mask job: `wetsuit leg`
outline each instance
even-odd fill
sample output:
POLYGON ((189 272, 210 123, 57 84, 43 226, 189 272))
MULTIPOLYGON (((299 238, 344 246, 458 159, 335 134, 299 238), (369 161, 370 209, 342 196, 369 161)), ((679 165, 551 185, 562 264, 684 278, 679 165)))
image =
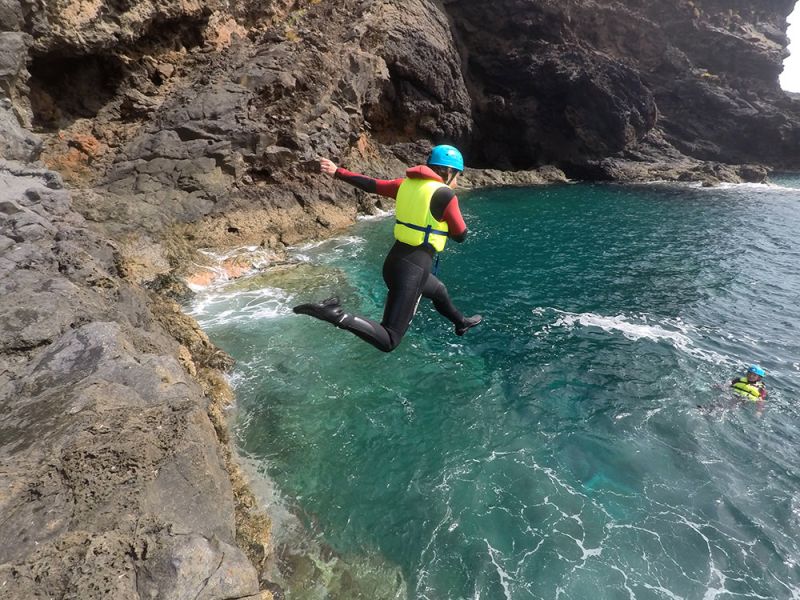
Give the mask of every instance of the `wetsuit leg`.
POLYGON ((293 311, 297 314, 305 314, 332 324, 340 328, 350 331, 380 349, 388 352, 393 348, 391 339, 387 331, 379 324, 369 319, 346 313, 339 303, 338 298, 332 297, 317 303, 307 303, 294 306, 293 311))
POLYGON ((347 314, 337 326, 350 332, 384 352, 390 352, 397 346, 393 343, 388 331, 380 324, 370 319, 356 315, 351 315, 347 314))
POLYGON ((397 241, 388 254, 383 266, 383 277, 388 289, 382 322, 378 323, 370 319, 345 312, 336 298, 330 298, 320 303, 299 305, 293 309, 296 313, 309 315, 331 323, 350 332, 384 352, 391 352, 399 345, 410 324, 430 273, 432 262, 432 251, 422 247, 413 247, 397 241))
POLYGON ((457 326, 463 325, 464 319, 463 315, 455 306, 450 298, 445 285, 435 276, 431 274, 428 277, 424 285, 422 295, 432 300, 435 308, 438 312, 457 326))
POLYGON ((384 277, 389 289, 387 296, 382 324, 389 334, 394 347, 398 346, 409 327, 417 308, 425 281, 429 275, 428 271, 411 261, 402 258, 388 264, 384 271, 384 277))
POLYGON ((430 275, 427 279, 423 288, 423 296, 432 300, 437 311, 451 321, 455 326, 455 334, 462 337, 468 330, 477 325, 482 321, 482 315, 475 315, 468 317, 464 317, 462 313, 455 307, 451 300, 444 284, 433 275, 430 275))
POLYGON ((403 244, 396 244, 385 260, 383 268, 383 276, 388 289, 382 322, 379 324, 372 320, 360 316, 346 314, 336 326, 351 332, 384 352, 390 352, 398 346, 407 330, 413 317, 427 277, 429 277, 430 257, 426 251, 421 249, 417 250, 403 244))

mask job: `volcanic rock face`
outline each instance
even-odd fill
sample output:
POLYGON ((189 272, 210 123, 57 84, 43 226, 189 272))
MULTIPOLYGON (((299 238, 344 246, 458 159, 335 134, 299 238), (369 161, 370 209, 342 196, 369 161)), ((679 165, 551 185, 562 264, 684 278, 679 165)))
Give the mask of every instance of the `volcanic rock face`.
POLYGON ((654 93, 663 118, 659 122, 667 140, 684 153, 697 158, 732 163, 754 162, 778 167, 795 168, 800 160, 797 125, 800 103, 793 101, 779 88, 778 79, 786 54, 785 18, 794 7, 794 1, 779 0, 775 2, 745 2, 734 5, 722 2, 646 3, 643 14, 661 29, 665 48, 664 59, 640 63, 643 78, 654 93))
POLYGON ((69 196, 56 173, 22 167, 19 163, 0 163, 0 403, 0 490, 0 574, 4 598, 253 597, 259 588, 255 569, 235 543, 233 494, 216 433, 208 415, 209 398, 192 375, 202 363, 198 351, 193 356, 162 328, 146 292, 122 279, 115 245, 91 232, 83 218, 71 210, 69 196))
MULTIPOLYGON (((464 147, 470 165, 486 168, 527 169, 555 163, 575 176, 619 179, 655 177, 711 179, 737 170, 703 166, 702 161, 761 164, 789 169, 800 164, 797 102, 779 90, 777 80, 786 51, 785 20, 793 2, 747 3, 733 7, 708 0, 597 2, 566 0, 430 1, 352 0, 222 4, 148 2, 67 4, 24 12, 7 0, 4 22, 21 31, 5 42, 20 53, 30 46, 30 82, 22 61, 4 61, 13 105, 29 104, 30 121, 47 134, 42 158, 80 188, 95 187, 97 193, 76 194, 76 206, 92 220, 105 223, 112 234, 146 235, 154 245, 169 230, 168 253, 200 245, 261 244, 277 248, 350 221, 359 210, 373 210, 366 197, 321 179, 315 172, 319 155, 401 176, 403 163, 418 163, 431 143, 450 142, 464 147)), ((14 156, 36 156, 40 147, 9 125, 14 156)))
POLYGON ((446 2, 446 9, 452 13, 458 38, 467 55, 466 76, 473 92, 476 133, 473 137, 473 155, 486 166, 505 159, 512 167, 551 162, 578 163, 648 147, 646 135, 652 132, 691 158, 734 163, 752 162, 795 169, 800 162, 797 142, 799 106, 778 88, 778 79, 786 53, 785 19, 795 2, 749 2, 733 7, 728 3, 680 0, 660 2, 542 2, 514 0, 486 3, 468 1, 446 2))
MULTIPOLYGON (((3 597, 157 598, 245 598, 260 593, 256 571, 234 545, 234 494, 225 468, 225 431, 215 403, 225 359, 178 309, 142 287, 182 294, 175 278, 198 247, 256 245, 275 250, 339 228, 381 205, 375 199, 317 174, 320 155, 378 176, 401 177, 405 165, 421 162, 432 143, 455 143, 465 149, 471 185, 539 182, 573 178, 759 181, 770 167, 800 169, 800 101, 778 89, 778 75, 787 50, 786 20, 795 0, 443 0, 297 0, 251 1, 81 0, 35 3, 25 0, 0 0, 0 159, 0 266, 0 513, 0 576, 3 597), (496 169, 539 169, 510 175, 496 169)), ((259 563, 265 550, 243 541, 239 541, 259 563)))
POLYGON ((422 1, 405 3, 379 3, 374 15, 365 25, 380 42, 372 49, 387 65, 390 86, 385 100, 392 102, 391 118, 382 123, 371 120, 370 126, 381 125, 388 135, 400 141, 420 138, 466 140, 472 132, 471 103, 461 71, 461 57, 455 45, 448 17, 435 3, 422 1))
POLYGON ((31 39, 27 34, 16 31, 11 32, 0 32, 0 105, 0 157, 28 162, 38 159, 41 149, 41 141, 30 133, 26 128, 31 124, 30 104, 27 97, 28 90, 26 83, 28 74, 26 68, 28 49, 31 39))
POLYGON ((475 2, 451 2, 446 8, 453 13, 459 38, 467 54, 466 65, 467 79, 473 93, 476 130, 471 154, 484 165, 517 168, 543 163, 571 161, 608 156, 637 144, 655 125, 657 111, 652 92, 641 82, 638 72, 612 54, 593 52, 582 42, 572 23, 570 5, 518 1, 488 4, 475 2))

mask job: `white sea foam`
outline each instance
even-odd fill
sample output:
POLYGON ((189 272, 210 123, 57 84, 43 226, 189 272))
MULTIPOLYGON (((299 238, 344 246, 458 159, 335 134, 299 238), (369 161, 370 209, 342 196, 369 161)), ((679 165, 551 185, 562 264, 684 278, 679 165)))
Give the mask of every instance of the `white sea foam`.
POLYGON ((798 193, 798 188, 789 187, 773 183, 722 183, 711 187, 700 187, 701 190, 728 190, 732 189, 753 190, 786 193, 784 192, 798 193))
POLYGON ((703 334, 698 328, 679 318, 655 318, 646 314, 632 315, 621 314, 609 316, 592 313, 573 313, 552 308, 548 309, 536 308, 532 312, 538 316, 545 316, 549 310, 559 315, 552 323, 547 325, 533 335, 540 336, 549 334, 553 328, 574 329, 578 327, 596 328, 609 333, 620 334, 630 340, 666 341, 678 350, 716 364, 727 364, 733 361, 713 351, 698 347, 692 337, 702 338, 703 334))
POLYGON ((385 210, 376 209, 376 213, 369 215, 359 215, 356 220, 362 221, 366 221, 381 220, 394 215, 395 214, 394 210, 385 210))
POLYGON ((342 254, 346 252, 355 253, 364 245, 366 239, 356 236, 341 236, 308 243, 293 247, 289 249, 294 259, 298 261, 308 263, 315 262, 315 256, 321 253, 322 248, 326 254, 342 254))
POLYGON ((624 186, 639 186, 643 187, 650 186, 676 187, 689 188, 699 191, 706 192, 712 192, 722 190, 754 190, 784 193, 798 193, 798 188, 786 186, 774 183, 758 183, 746 182, 740 183, 724 182, 711 186, 704 186, 702 182, 696 181, 689 181, 685 182, 670 180, 651 180, 647 181, 625 183, 624 186))
POLYGON ((649 186, 690 187, 692 188, 701 186, 701 182, 685 181, 687 182, 664 179, 654 179, 652 180, 627 182, 623 184, 619 183, 615 185, 621 186, 642 187, 649 186))
POLYGON ((289 314, 292 296, 283 289, 268 287, 254 290, 231 290, 209 291, 197 298, 188 313, 192 316, 204 327, 275 318, 289 314), (220 307, 230 307, 220 311, 220 307))
POLYGON ((500 554, 500 552, 491 546, 488 540, 484 538, 484 542, 486 543, 490 558, 500 579, 500 582, 503 588, 505 596, 507 600, 512 600, 512 597, 510 585, 512 579, 508 572, 504 570, 499 563, 497 558, 500 554))
POLYGON ((312 242, 309 242, 289 249, 301 252, 307 252, 322 247, 332 246, 330 247, 335 248, 363 243, 364 239, 357 236, 340 236, 312 242))
POLYGON ((274 368, 260 355, 249 360, 237 360, 235 368, 226 378, 230 386, 235 389, 241 387, 245 387, 255 382, 263 380, 264 376, 273 372, 274 368))
POLYGON ((252 275, 269 267, 274 261, 276 257, 274 252, 259 246, 243 246, 223 252, 217 252, 206 249, 197 250, 200 254, 208 259, 206 264, 193 263, 198 269, 210 271, 215 274, 208 286, 193 282, 188 282, 188 287, 196 292, 202 292, 209 289, 219 288, 232 280, 224 264, 227 261, 241 257, 248 268, 234 279, 240 279, 252 275))
POLYGON ((649 318, 645 315, 638 318, 641 322, 635 322, 634 318, 625 315, 607 316, 590 313, 574 313, 562 312, 560 317, 552 324, 556 327, 574 328, 576 325, 599 328, 607 332, 620 332, 625 337, 632 340, 647 339, 655 341, 665 339, 680 347, 687 346, 692 343, 690 339, 684 332, 689 330, 689 326, 677 319, 671 323, 655 324, 648 323, 649 318))

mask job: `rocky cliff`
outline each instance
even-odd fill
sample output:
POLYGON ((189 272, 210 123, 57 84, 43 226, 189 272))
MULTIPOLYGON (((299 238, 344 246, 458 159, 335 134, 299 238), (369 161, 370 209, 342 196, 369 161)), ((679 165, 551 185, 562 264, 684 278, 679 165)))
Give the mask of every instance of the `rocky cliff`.
POLYGON ((636 1, 610 2, 531 2, 513 0, 494 3, 460 2, 446 3, 465 57, 465 78, 472 93, 474 124, 471 155, 478 164, 495 165, 504 160, 510 168, 548 162, 577 166, 610 157, 676 157, 673 149, 692 158, 736 164, 749 163, 796 168, 800 157, 797 141, 798 104, 779 89, 778 80, 788 44, 785 19, 795 2, 636 1))
POLYGON ((496 0, 339 0, 223 1, 0 0, 0 224, 0 542, 0 583, 4 598, 221 598, 268 597, 265 570, 268 530, 230 457, 222 409, 230 394, 220 373, 231 364, 163 294, 181 295, 180 280, 197 248, 256 245, 274 252, 303 239, 331 232, 376 207, 375 200, 316 175, 319 155, 371 173, 398 176, 434 143, 453 142, 465 150, 471 184, 537 183, 569 177, 599 179, 761 180, 770 168, 800 170, 800 100, 779 90, 778 79, 788 42, 784 31, 794 0, 660 0, 496 0))
MULTIPOLYGON (((259 597, 257 572, 237 543, 234 509, 237 502, 246 516, 252 503, 227 450, 222 410, 226 388, 218 373, 230 363, 171 303, 126 280, 124 261, 113 242, 98 235, 70 208, 69 195, 56 174, 1 161, 0 170, 0 399, 3 409, 0 419, 0 576, 3 598, 106 598, 259 597)), ((245 542, 243 527, 238 541, 251 552, 267 544, 267 528, 245 542)))
POLYGON ((551 164, 575 178, 733 180, 764 178, 765 168, 791 169, 800 166, 800 101, 780 91, 777 80, 787 51, 786 20, 793 1, 721 3, 708 0, 624 1, 461 0, 449 2, 368 0, 194 3, 59 3, 37 7, 6 0, 7 55, 10 104, 4 120, 43 134, 44 149, 15 129, 17 158, 40 158, 80 190, 75 205, 89 220, 105 224, 115 236, 149 237, 146 245, 168 243, 154 254, 170 257, 187 247, 257 243, 278 247, 351 220, 357 210, 370 210, 370 200, 323 182, 315 175, 317 157, 325 155, 393 175, 402 174, 402 163, 418 162, 431 142, 447 141, 463 147, 471 167, 528 170, 551 164))

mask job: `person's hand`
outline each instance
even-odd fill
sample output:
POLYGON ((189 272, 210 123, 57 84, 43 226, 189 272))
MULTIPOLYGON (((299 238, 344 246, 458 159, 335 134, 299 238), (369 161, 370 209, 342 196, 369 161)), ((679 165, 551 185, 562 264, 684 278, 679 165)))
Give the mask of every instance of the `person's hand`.
POLYGON ((337 165, 328 159, 326 158, 320 158, 320 172, 325 173, 332 176, 336 173, 337 165))

